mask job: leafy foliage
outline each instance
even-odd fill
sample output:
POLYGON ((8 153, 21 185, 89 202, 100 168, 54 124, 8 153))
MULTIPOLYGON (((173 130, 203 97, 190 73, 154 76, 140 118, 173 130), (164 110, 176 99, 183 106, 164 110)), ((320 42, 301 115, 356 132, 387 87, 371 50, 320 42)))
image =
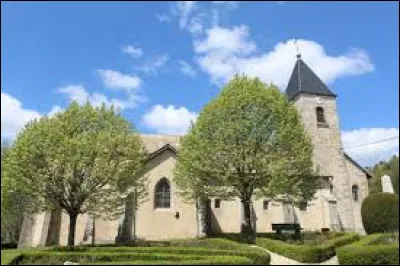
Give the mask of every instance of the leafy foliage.
POLYGON ((399 196, 395 194, 380 192, 382 193, 377 193, 368 195, 363 201, 361 211, 363 224, 365 229, 368 234, 377 233, 391 232, 398 231, 399 227, 399 196))
POLYGON ((312 162, 312 145, 301 123, 296 109, 276 87, 272 85, 266 86, 258 79, 236 76, 232 81, 228 83, 217 98, 212 101, 201 111, 196 123, 192 125, 188 134, 183 137, 175 171, 175 181, 183 196, 189 200, 196 200, 214 196, 223 199, 241 198, 245 215, 242 230, 248 233, 253 231, 250 219, 250 205, 254 197, 285 198, 295 203, 312 199, 316 189, 317 184, 312 162))
POLYGON ((108 219, 124 213, 124 198, 136 188, 141 188, 145 183, 145 177, 140 174, 144 157, 142 144, 138 135, 126 120, 112 108, 108 109, 104 106, 95 108, 88 104, 81 106, 74 102, 65 111, 52 118, 44 117, 28 124, 22 132, 18 135, 3 164, 2 189, 8 195, 11 190, 30 199, 25 202, 28 212, 35 212, 41 210, 58 208, 67 212, 70 217, 70 227, 68 245, 74 245, 75 224, 77 215, 87 213, 95 217, 105 215, 108 219))
POLYGON ((4 173, 4 169, 3 163, 11 147, 11 143, 2 139, 1 146, 1 161, 2 165, 1 170, 1 180, 2 178, 1 187, 1 243, 9 243, 10 245, 14 245, 18 242, 23 220, 23 215, 25 211, 25 205, 26 197, 22 194, 13 192, 11 193, 7 192, 7 187, 3 181, 5 180, 4 173))

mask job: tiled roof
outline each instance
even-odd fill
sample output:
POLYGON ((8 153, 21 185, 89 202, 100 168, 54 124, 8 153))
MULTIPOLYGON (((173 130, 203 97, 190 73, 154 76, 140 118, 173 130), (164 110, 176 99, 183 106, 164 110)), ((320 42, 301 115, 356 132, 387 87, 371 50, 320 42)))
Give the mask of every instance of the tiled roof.
POLYGON ((166 135, 146 134, 141 134, 140 136, 144 145, 146 150, 149 154, 154 152, 164 147, 164 146, 168 144, 174 148, 174 149, 178 149, 179 147, 179 140, 180 136, 174 135, 166 135))
POLYGON ((319 95, 331 96, 336 97, 336 95, 330 91, 327 87, 322 81, 306 64, 299 56, 294 68, 288 84, 285 92, 289 100, 292 100, 297 95, 302 92, 307 93, 319 95))

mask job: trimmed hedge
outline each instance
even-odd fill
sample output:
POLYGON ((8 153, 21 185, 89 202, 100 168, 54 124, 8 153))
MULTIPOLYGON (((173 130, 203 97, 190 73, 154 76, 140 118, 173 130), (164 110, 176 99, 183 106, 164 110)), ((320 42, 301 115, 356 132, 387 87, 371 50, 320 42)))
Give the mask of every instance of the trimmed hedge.
POLYGON ((353 233, 349 233, 342 236, 338 237, 328 240, 324 243, 316 245, 299 245, 286 243, 282 241, 266 238, 257 238, 256 244, 259 246, 279 254, 298 261, 306 263, 317 263, 322 262, 331 258, 336 255, 336 248, 356 241, 361 237, 357 234, 353 233))
MULTIPOLYGON (((84 250, 81 250, 77 252, 57 252, 60 254, 71 254, 75 256, 75 254, 88 254, 91 256, 98 254, 116 254, 122 256, 126 254, 165 254, 189 255, 212 256, 220 256, 224 255, 231 256, 239 256, 251 258, 256 264, 268 263, 270 259, 268 253, 256 250, 256 249, 249 247, 249 250, 231 249, 233 250, 225 250, 198 248, 169 247, 164 248, 154 247, 139 247, 137 248, 96 248, 84 250)), ((53 253, 45 253, 48 255, 55 254, 53 253)))
POLYGON ((74 251, 87 250, 95 248, 109 248, 118 249, 124 247, 182 247, 202 247, 223 249, 234 250, 239 249, 254 250, 246 245, 228 239, 222 238, 201 238, 199 239, 186 239, 165 241, 140 241, 127 243, 119 245, 117 244, 107 244, 85 245, 70 247, 66 246, 58 247, 60 246, 51 247, 52 250, 57 251, 74 251))
MULTIPOLYGON (((171 261, 165 260, 156 262, 157 265, 187 265, 191 264, 198 265, 233 265, 252 264, 252 260, 248 258, 236 256, 225 257, 223 256, 213 256, 215 257, 198 260, 193 260, 175 261, 171 261)), ((103 263, 105 262, 93 263, 88 263, 88 265, 154 265, 155 263, 154 261, 142 260, 137 260, 133 261, 125 261, 111 262, 103 263)))
POLYGON ((374 234, 363 238, 362 240, 354 243, 345 247, 339 248, 337 252, 338 259, 340 264, 351 265, 399 265, 399 244, 370 244, 376 241, 380 238, 389 234, 374 234))
POLYGON ((394 232, 398 231, 399 227, 399 196, 395 194, 387 193, 381 193, 369 194, 362 203, 361 213, 362 215, 362 219, 365 230, 368 234, 377 233, 394 232))
POLYGON ((105 246, 99 247, 79 246, 71 248, 69 247, 53 247, 40 250, 31 250, 24 252, 14 260, 14 264, 61 264, 65 261, 75 261, 84 264, 205 264, 251 264, 268 265, 270 262, 270 257, 267 252, 258 250, 246 245, 241 244, 225 239, 191 239, 189 240, 176 240, 163 242, 168 247, 160 247, 157 242, 155 247, 128 247, 124 246, 114 247, 105 246))
POLYGON ((1 250, 12 249, 16 249, 18 245, 17 243, 1 243, 1 250))
POLYGON ((54 251, 65 252, 73 251, 106 250, 132 250, 133 247, 137 250, 142 248, 159 247, 166 247, 170 248, 174 247, 189 248, 207 248, 229 250, 247 250, 254 251, 254 248, 247 245, 238 243, 227 239, 219 238, 204 238, 202 239, 188 239, 182 240, 160 241, 153 241, 136 246, 114 246, 110 244, 101 244, 92 246, 90 245, 86 245, 70 247, 66 246, 58 247, 50 247, 50 249, 54 251))
MULTIPOLYGON (((65 261, 75 261, 86 264, 89 263, 97 263, 114 262, 118 264, 122 261, 126 262, 131 261, 144 260, 158 264, 161 261, 168 261, 181 262, 185 265, 187 261, 202 261, 204 260, 211 261, 215 258, 222 263, 223 258, 240 257, 240 260, 235 259, 231 262, 237 262, 239 264, 245 261, 251 264, 258 264, 260 265, 269 264, 270 258, 266 252, 231 250, 226 250, 193 249, 189 250, 184 249, 156 248, 146 248, 139 250, 135 249, 117 250, 110 252, 101 250, 85 252, 51 252, 47 251, 33 252, 29 252, 23 253, 14 260, 14 263, 23 264, 61 264, 65 261)), ((229 264, 230 262, 225 260, 223 264, 229 264)))

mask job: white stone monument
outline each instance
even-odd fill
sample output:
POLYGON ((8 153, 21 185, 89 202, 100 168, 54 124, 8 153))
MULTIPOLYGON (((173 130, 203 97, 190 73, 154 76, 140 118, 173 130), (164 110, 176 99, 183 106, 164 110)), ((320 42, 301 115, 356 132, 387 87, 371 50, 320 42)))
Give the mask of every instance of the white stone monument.
POLYGON ((385 175, 381 177, 382 191, 382 192, 391 193, 392 193, 393 195, 394 191, 390 176, 386 175, 385 175))

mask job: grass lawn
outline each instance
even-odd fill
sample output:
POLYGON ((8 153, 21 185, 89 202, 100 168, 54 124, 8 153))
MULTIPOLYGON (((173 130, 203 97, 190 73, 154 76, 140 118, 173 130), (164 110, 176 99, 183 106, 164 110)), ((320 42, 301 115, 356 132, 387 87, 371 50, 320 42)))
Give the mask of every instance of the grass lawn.
POLYGON ((10 264, 13 260, 23 252, 23 250, 13 249, 8 249, 6 250, 1 250, 1 265, 6 265, 10 264))
POLYGON ((66 247, 53 247, 40 249, 20 250, 8 250, 2 251, 2 265, 18 262, 18 264, 62 264, 66 261, 70 261, 77 262, 81 264, 127 264, 169 264, 173 265, 178 264, 201 264, 205 265, 214 264, 238 264, 251 264, 268 265, 270 261, 270 257, 265 251, 259 250, 237 242, 225 239, 212 238, 210 239, 197 239, 170 241, 143 243, 143 247, 112 247, 108 246, 90 247, 86 246, 76 247, 73 251, 66 247))

